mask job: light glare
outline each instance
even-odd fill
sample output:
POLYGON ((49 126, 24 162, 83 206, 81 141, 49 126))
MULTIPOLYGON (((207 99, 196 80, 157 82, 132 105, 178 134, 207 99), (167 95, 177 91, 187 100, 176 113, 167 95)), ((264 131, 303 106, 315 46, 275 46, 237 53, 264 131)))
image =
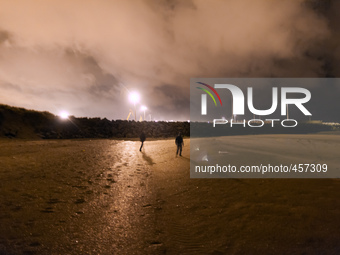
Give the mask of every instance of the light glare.
POLYGON ((130 102, 131 102, 135 104, 139 102, 140 98, 139 94, 137 92, 133 92, 129 94, 129 98, 130 102))
POLYGON ((69 113, 65 111, 61 111, 63 112, 60 112, 59 116, 63 119, 68 119, 69 115, 69 113))

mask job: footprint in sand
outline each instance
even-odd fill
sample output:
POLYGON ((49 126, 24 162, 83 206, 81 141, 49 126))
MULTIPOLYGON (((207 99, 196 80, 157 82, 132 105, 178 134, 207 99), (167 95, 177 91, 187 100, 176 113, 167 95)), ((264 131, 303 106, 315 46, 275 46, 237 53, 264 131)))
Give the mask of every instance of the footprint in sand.
POLYGON ((111 183, 116 183, 116 181, 112 178, 107 178, 107 182, 108 181, 111 183))
POLYGON ((29 244, 30 247, 34 247, 41 246, 41 243, 37 242, 33 242, 29 244))
POLYGON ((15 206, 10 210, 14 211, 18 211, 22 209, 22 206, 21 205, 17 205, 15 206))
POLYGON ((51 204, 61 203, 61 201, 57 198, 53 198, 49 199, 46 203, 51 204))
POLYGON ((40 211, 43 213, 53 213, 54 211, 52 207, 47 207, 44 209, 40 211))
POLYGON ((76 200, 75 203, 76 204, 80 204, 86 202, 85 199, 81 198, 80 198, 76 200))
POLYGON ((87 189, 88 187, 89 186, 78 185, 74 185, 71 187, 81 189, 87 189))
POLYGON ((149 244, 151 245, 162 245, 162 243, 158 241, 154 241, 149 244))

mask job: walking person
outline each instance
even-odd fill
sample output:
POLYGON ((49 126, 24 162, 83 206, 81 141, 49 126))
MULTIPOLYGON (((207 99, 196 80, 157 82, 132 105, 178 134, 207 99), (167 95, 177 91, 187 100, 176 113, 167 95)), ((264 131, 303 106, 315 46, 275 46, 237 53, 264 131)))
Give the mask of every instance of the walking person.
POLYGON ((142 150, 143 144, 146 139, 146 137, 143 131, 140 135, 140 139, 141 143, 140 152, 142 150))
POLYGON ((177 147, 176 157, 178 154, 178 152, 180 156, 182 156, 181 154, 182 152, 182 148, 184 145, 183 139, 181 133, 179 133, 175 140, 175 145, 176 143, 177 147))

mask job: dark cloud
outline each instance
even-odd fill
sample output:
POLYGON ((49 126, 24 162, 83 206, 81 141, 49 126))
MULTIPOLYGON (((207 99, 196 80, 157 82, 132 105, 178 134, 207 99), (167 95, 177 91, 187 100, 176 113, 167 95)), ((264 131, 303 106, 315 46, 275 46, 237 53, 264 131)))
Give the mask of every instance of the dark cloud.
POLYGON ((93 96, 100 97, 111 97, 117 94, 117 91, 119 91, 119 81, 111 74, 105 71, 99 64, 95 57, 72 49, 68 49, 64 52, 66 52, 66 56, 69 62, 70 62, 74 65, 79 66, 83 75, 87 76, 90 81, 87 89, 89 93, 93 96))
POLYGON ((0 45, 6 42, 7 41, 11 40, 9 39, 11 38, 10 33, 9 33, 6 31, 0 31, 0 45))
MULTIPOLYGON (((174 85, 167 84, 161 85, 154 88, 153 95, 159 97, 163 103, 156 106, 158 111, 165 113, 170 112, 174 120, 180 119, 184 119, 190 115, 188 104, 189 100, 189 96, 185 88, 181 88, 174 85)), ((158 119, 165 120, 167 119, 167 115, 158 114, 158 119)), ((157 115, 154 117, 157 118, 157 115)))
POLYGON ((2 83, 1 86, 3 90, 7 90, 10 91, 14 90, 15 91, 22 92, 22 90, 20 86, 14 84, 6 83, 2 83))

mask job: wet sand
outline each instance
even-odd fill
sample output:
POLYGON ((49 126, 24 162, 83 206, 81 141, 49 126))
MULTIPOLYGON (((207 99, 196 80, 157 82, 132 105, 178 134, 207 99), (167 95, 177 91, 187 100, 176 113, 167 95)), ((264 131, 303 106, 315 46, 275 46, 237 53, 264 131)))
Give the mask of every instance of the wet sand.
MULTIPOLYGON (((175 157, 175 145, 173 140, 146 141, 143 153, 138 151, 140 143, 136 141, 94 140, 54 140, 34 141, 0 140, 0 254, 216 254, 340 254, 340 201, 340 181, 336 179, 190 179, 189 139, 185 139, 183 157, 175 157)), ((315 139, 320 139, 320 135, 315 135, 315 139)), ((313 136, 309 141, 314 144, 313 136)), ((304 139, 303 135, 298 139, 304 139)))

